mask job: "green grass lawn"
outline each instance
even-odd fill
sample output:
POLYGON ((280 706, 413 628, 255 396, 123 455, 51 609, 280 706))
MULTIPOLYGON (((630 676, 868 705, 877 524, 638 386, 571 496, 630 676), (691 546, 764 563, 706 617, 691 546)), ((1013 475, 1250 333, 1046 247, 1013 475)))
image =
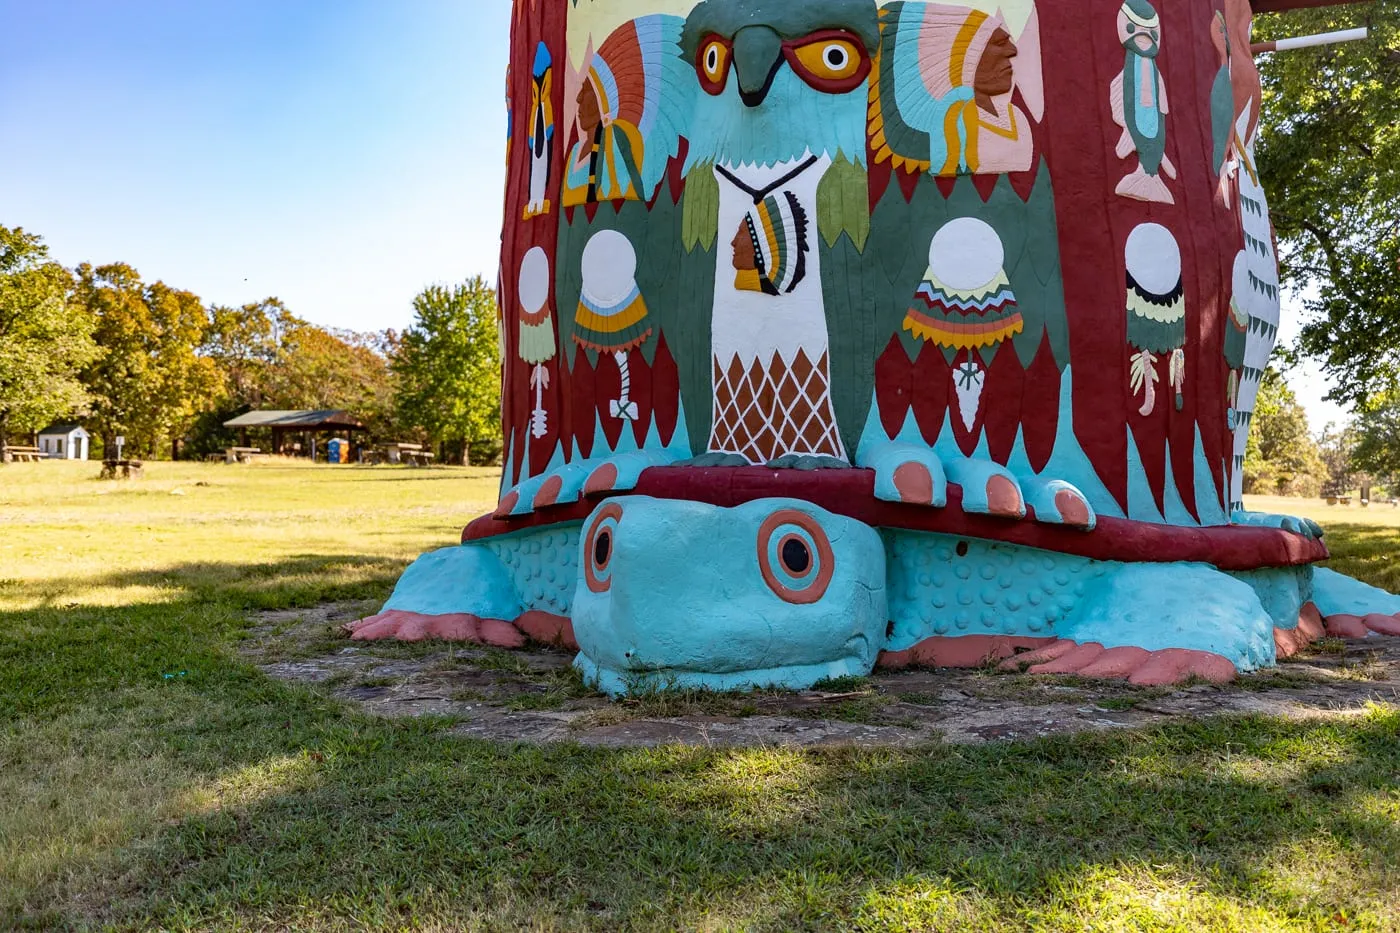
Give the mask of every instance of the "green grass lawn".
MULTIPOLYGON (((422 550, 454 541, 464 521, 495 501, 495 477, 485 470, 152 464, 143 481, 100 484, 90 463, 0 467, 0 927, 506 929, 1219 930, 1400 928, 1400 713, 1392 708, 1302 722, 1233 719, 1027 743, 915 750, 606 750, 492 745, 446 735, 447 722, 375 720, 312 689, 273 682, 241 658, 236 647, 252 611, 385 596, 403 565, 422 550)), ((1317 506, 1306 513, 1325 521, 1341 568, 1394 586, 1400 523, 1317 506)))

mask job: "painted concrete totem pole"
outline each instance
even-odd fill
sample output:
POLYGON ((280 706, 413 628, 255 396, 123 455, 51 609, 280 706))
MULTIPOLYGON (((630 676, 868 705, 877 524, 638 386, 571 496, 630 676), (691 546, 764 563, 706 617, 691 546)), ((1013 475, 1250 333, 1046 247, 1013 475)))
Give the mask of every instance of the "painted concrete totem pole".
POLYGON ((1271 224, 1252 158, 1261 92, 1250 54, 1248 0, 515 0, 509 97, 512 133, 502 256, 502 306, 521 319, 504 329, 506 462, 499 507, 466 527, 462 541, 411 565, 382 613, 352 626, 354 638, 451 638, 515 647, 529 639, 575 646, 584 677, 610 693, 672 688, 800 687, 885 666, 1003 663, 1153 684, 1258 669, 1323 633, 1400 632, 1400 599, 1311 566, 1328 555, 1313 522, 1241 511, 1240 470, 1257 385, 1277 332, 1279 293, 1271 224))

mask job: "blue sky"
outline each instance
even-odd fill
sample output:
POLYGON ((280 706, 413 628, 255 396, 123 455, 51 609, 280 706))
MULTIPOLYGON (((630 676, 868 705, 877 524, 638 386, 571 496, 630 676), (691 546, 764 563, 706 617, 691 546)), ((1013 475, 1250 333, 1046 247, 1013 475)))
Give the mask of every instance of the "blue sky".
MULTIPOLYGON (((405 326, 411 319, 410 300, 423 286, 479 274, 495 282, 504 177, 504 74, 508 50, 510 0, 0 0, 0 222, 42 234, 62 263, 126 261, 147 277, 194 291, 210 303, 239 304, 276 294, 298 315, 324 325, 366 330, 405 326)), ((1312 365, 1288 376, 1317 429, 1342 414, 1322 399, 1327 386, 1312 365)), ((1282 339, 1297 331, 1286 308, 1282 339)))
POLYGON ((146 277, 194 291, 211 303, 238 304, 277 294, 298 314, 320 324, 364 330, 403 326, 411 319, 410 300, 424 285, 480 274, 495 282, 504 174, 504 89, 510 3, 499 0, 0 0, 0 222, 42 234, 61 263, 128 261, 146 277))

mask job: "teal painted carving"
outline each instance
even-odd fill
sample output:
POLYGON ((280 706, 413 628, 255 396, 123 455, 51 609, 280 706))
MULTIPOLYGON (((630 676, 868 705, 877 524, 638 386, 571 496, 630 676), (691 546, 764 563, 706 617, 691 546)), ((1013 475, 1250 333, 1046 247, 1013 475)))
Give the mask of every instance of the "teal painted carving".
MULTIPOLYGON (((357 627, 355 637, 455 637, 506 645, 523 643, 526 636, 578 646, 577 666, 591 683, 612 694, 679 688, 808 687, 825 678, 869 673, 882 655, 892 664, 949 639, 1004 639, 1054 655, 1026 658, 1071 670, 1157 682, 1195 674, 1218 679, 1274 663, 1276 631, 1299 628, 1310 599, 1338 618, 1357 618, 1373 632, 1399 627, 1400 599, 1326 572, 1306 566, 1228 573, 1207 564, 1093 559, 1002 541, 871 526, 795 499, 758 499, 729 509, 698 502, 631 496, 601 500, 581 526, 571 521, 487 539, 427 554, 408 569, 382 613, 357 627)), ((964 501, 973 486, 960 476, 964 501)))
POLYGON ((580 560, 584 565, 574 602, 573 627, 581 652, 576 664, 588 680, 610 693, 680 688, 804 687, 825 678, 869 673, 885 634, 884 553, 878 533, 867 526, 796 500, 761 500, 731 509, 638 497, 604 501, 585 525, 580 560), (657 586, 658 581, 683 579, 682 586, 657 586), (708 558, 698 563, 693 556, 702 549, 708 558))

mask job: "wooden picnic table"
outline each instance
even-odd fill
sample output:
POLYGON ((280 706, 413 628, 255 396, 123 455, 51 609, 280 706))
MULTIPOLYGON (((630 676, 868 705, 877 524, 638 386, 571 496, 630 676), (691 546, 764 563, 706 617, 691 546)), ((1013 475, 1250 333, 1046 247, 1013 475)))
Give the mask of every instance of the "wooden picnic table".
POLYGON ((47 459, 47 454, 39 448, 27 446, 8 446, 5 451, 10 462, 35 462, 47 459))
POLYGON ((260 448, 254 447, 230 447, 225 449, 225 453, 224 458, 226 463, 248 463, 256 455, 261 453, 260 448))

